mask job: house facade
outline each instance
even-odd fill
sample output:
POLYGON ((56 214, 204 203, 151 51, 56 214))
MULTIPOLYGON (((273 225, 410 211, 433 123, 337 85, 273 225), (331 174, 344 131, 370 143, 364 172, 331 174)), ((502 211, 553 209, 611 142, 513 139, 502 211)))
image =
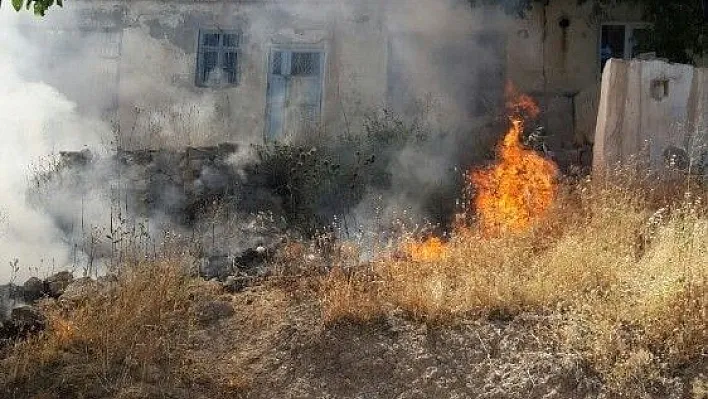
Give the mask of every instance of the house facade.
POLYGON ((509 81, 541 102, 550 144, 560 152, 571 152, 592 144, 602 67, 607 58, 634 58, 641 50, 638 44, 647 26, 641 19, 641 12, 626 5, 598 13, 589 1, 579 6, 577 0, 551 0, 545 5, 536 5, 522 18, 507 15, 495 8, 471 8, 466 1, 402 0, 294 0, 290 1, 248 0, 159 1, 155 0, 79 0, 70 5, 69 12, 50 12, 52 51, 64 61, 55 67, 55 84, 83 109, 112 121, 118 147, 127 149, 211 145, 222 142, 255 143, 272 140, 334 139, 337 134, 359 131, 366 116, 383 108, 407 117, 425 116, 441 128, 473 132, 492 118, 503 101, 504 84, 509 81), (82 79, 62 78, 79 69, 82 79))

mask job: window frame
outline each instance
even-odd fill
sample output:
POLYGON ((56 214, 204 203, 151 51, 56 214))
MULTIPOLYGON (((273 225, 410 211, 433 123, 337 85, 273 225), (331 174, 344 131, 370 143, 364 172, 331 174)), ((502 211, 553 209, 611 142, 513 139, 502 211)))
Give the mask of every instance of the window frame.
POLYGON ((241 71, 243 35, 242 31, 238 29, 204 28, 200 28, 197 33, 197 55, 195 77, 195 86, 203 88, 226 88, 239 86, 241 82, 241 71), (235 53, 236 57, 234 69, 234 77, 233 82, 229 82, 222 79, 216 82, 212 82, 204 78, 205 59, 204 54, 208 52, 217 54, 217 59, 215 69, 221 69, 225 71, 226 54, 235 53), (208 45, 204 43, 205 37, 211 34, 215 34, 219 35, 219 41, 217 45, 208 45), (228 35, 236 35, 236 41, 235 45, 228 46, 224 44, 224 38, 228 35))
POLYGON ((326 88, 328 76, 328 67, 330 48, 326 42, 314 43, 301 43, 277 42, 269 45, 267 51, 265 51, 264 64, 266 75, 263 86, 266 94, 266 98, 264 102, 264 108, 265 122, 263 128, 264 138, 264 142, 269 142, 290 139, 288 135, 276 137, 270 135, 270 113, 273 112, 270 108, 270 101, 268 94, 270 90, 271 80, 271 76, 279 76, 288 80, 294 78, 319 79, 319 95, 318 118, 321 123, 324 119, 324 113, 326 108, 327 98, 327 93, 326 88), (319 53, 319 75, 291 75, 292 67, 291 62, 293 53, 319 53), (281 70, 279 74, 274 74, 272 70, 273 58, 277 52, 282 52, 281 66, 281 70))
POLYGON ((598 65, 602 71, 602 37, 603 29, 607 26, 623 26, 624 30, 624 46, 622 59, 628 60, 636 57, 636 55, 632 53, 633 49, 633 45, 632 41, 634 37, 634 31, 642 29, 651 29, 654 24, 647 22, 639 22, 635 21, 631 22, 623 21, 607 21, 601 23, 599 28, 596 53, 598 60, 598 65))

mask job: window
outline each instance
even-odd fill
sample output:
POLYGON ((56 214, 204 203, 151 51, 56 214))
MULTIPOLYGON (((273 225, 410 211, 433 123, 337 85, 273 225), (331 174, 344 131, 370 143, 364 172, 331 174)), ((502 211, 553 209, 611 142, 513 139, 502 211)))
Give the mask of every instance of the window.
POLYGON ((642 23, 609 23, 602 25, 600 45, 600 60, 602 70, 607 62, 610 58, 630 59, 635 57, 644 52, 650 51, 651 47, 651 41, 649 25, 642 23))
POLYGON ((241 34, 235 31, 215 30, 200 30, 199 35, 197 62, 196 85, 202 87, 215 87, 232 86, 238 84, 238 72, 240 52, 241 34))
POLYGON ((656 79, 651 82, 650 92, 652 97, 656 100, 659 101, 669 96, 669 79, 656 79))
POLYGON ((266 135, 267 139, 276 140, 292 135, 305 134, 316 130, 319 126, 322 103, 322 90, 324 78, 325 51, 316 49, 278 47, 271 49, 269 60, 267 92, 266 96, 267 106, 266 135))
POLYGON ((296 76, 311 76, 319 74, 320 54, 316 52, 293 52, 292 56, 291 75, 296 76))
POLYGON ((286 51, 278 50, 272 52, 271 59, 271 72, 273 75, 288 76, 297 76, 308 77, 319 76, 321 72, 321 52, 317 51, 286 51))

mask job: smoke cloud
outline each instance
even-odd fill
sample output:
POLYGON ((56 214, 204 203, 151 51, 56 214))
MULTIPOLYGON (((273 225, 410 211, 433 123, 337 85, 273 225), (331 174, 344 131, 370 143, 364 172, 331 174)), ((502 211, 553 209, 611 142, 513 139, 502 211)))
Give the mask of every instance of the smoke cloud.
POLYGON ((0 68, 0 205, 0 281, 8 280, 13 272, 10 264, 18 260, 19 272, 17 278, 22 279, 31 273, 43 275, 55 268, 59 270, 66 266, 69 252, 62 233, 46 213, 29 205, 27 201, 27 191, 32 183, 36 172, 48 167, 54 156, 60 151, 90 148, 102 149, 110 135, 105 125, 98 120, 79 115, 76 111, 76 105, 54 88, 40 80, 30 79, 30 75, 39 76, 41 71, 35 69, 41 54, 41 48, 35 43, 28 42, 20 32, 20 23, 31 24, 40 23, 32 16, 16 14, 5 6, 0 11, 0 68))
MULTIPOLYGON (((9 6, 0 8, 0 184, 0 283, 14 275, 9 264, 19 259, 19 282, 30 274, 43 275, 77 265, 77 261, 97 254, 76 253, 76 237, 97 226, 104 230, 115 222, 115 214, 130 218, 132 210, 115 203, 116 187, 125 195, 137 182, 116 167, 116 149, 142 150, 169 147, 200 146, 231 142, 242 145, 225 171, 225 164, 195 166, 199 190, 230 190, 236 197, 249 197, 243 190, 259 191, 254 181, 233 189, 227 181, 244 179, 240 170, 255 159, 244 147, 263 141, 268 46, 291 42, 297 44, 326 43, 328 62, 325 75, 323 127, 316 137, 334 141, 341 133, 363 134, 366 117, 385 108, 426 136, 424 140, 411 136, 389 155, 383 167, 390 176, 388 187, 368 187, 361 203, 345 216, 361 231, 375 231, 405 213, 416 222, 443 222, 451 213, 459 188, 460 168, 484 159, 498 135, 493 117, 503 93, 504 39, 501 33, 509 20, 498 9, 471 9, 467 0, 427 0, 412 2, 336 1, 318 5, 290 2, 241 5, 240 1, 218 10, 210 4, 181 4, 167 9, 163 2, 137 2, 118 5, 82 3, 51 10, 44 19, 13 11, 9 6), (241 85, 229 90, 195 88, 196 33, 201 26, 233 27, 239 25, 244 33, 241 85), (37 180, 59 160, 58 152, 90 149, 95 158, 78 177, 58 174, 40 190, 36 190, 37 180), (104 24, 111 29, 84 30, 86 23, 104 24)), ((150 164, 165 182, 152 197, 153 212, 147 214, 146 227, 154 237, 170 229, 186 235, 186 230, 168 216, 175 209, 189 209, 184 193, 171 183, 160 158, 150 164)), ((245 236, 247 230, 211 226, 211 236, 245 236)), ((223 245, 247 246, 260 241, 245 239, 246 243, 225 240, 223 245)))

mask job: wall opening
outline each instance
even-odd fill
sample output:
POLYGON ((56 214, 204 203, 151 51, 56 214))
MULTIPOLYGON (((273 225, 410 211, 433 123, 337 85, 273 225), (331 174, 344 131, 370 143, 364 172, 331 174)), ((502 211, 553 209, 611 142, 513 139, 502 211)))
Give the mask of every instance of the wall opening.
POLYGON ((665 79, 654 79, 651 83, 651 95, 655 100, 659 101, 669 96, 669 80, 665 79))

